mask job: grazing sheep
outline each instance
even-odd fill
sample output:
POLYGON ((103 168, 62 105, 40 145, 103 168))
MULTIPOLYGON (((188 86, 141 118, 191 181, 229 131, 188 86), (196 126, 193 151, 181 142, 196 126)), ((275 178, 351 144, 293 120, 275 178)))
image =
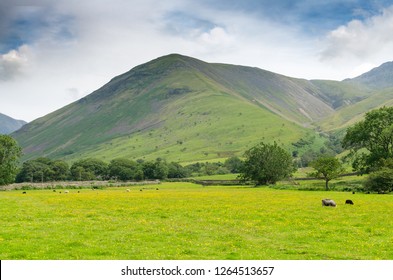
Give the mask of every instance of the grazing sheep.
POLYGON ((333 200, 329 199, 323 199, 322 202, 322 206, 329 206, 336 207, 336 204, 333 200))
POLYGON ((130 189, 126 189, 126 192, 130 192, 130 189))
POLYGON ((139 190, 142 192, 142 189, 139 190))
POLYGON ((346 204, 354 205, 353 201, 351 200, 346 200, 345 203, 346 204))
POLYGON ((53 191, 54 192, 56 192, 55 188, 53 191))
POLYGON ((70 192, 67 190, 63 192, 66 194, 68 194, 70 192))
POLYGON ((352 194, 355 194, 355 191, 353 191, 352 194))
POLYGON ((157 187, 156 190, 159 190, 157 187))
POLYGON ((26 191, 25 191, 21 194, 26 194, 26 191))

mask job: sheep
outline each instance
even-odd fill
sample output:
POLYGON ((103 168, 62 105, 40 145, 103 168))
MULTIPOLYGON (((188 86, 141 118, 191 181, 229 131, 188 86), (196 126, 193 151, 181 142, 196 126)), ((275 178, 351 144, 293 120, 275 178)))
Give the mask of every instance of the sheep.
POLYGON ((346 200, 345 203, 346 204, 354 205, 353 201, 351 200, 346 200))
POLYGON ((67 194, 70 192, 67 190, 65 190, 64 193, 67 194))
POLYGON ((329 206, 336 207, 336 204, 333 200, 329 199, 323 199, 322 202, 322 206, 329 206))
POLYGON ((25 190, 22 194, 27 194, 25 190))
POLYGON ((130 189, 126 189, 126 192, 130 192, 130 189))

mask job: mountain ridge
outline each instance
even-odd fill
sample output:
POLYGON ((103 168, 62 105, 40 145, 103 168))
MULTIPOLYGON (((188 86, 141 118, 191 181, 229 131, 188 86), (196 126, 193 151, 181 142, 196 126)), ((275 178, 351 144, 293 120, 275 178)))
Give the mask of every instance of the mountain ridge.
POLYGON ((358 76, 352 79, 347 79, 346 82, 353 82, 363 84, 371 88, 376 89, 382 89, 386 88, 393 87, 393 61, 389 61, 391 62, 386 62, 377 67, 374 68, 369 71, 358 76))
POLYGON ((0 134, 9 134, 19 129, 24 125, 28 123, 22 120, 18 120, 4 114, 0 113, 0 134))
POLYGON ((179 161, 207 160, 241 154, 244 150, 262 139, 282 141, 282 145, 290 148, 292 143, 304 137, 310 137, 320 142, 318 133, 311 129, 335 115, 336 111, 358 103, 372 96, 374 92, 369 85, 352 80, 346 81, 307 80, 288 77, 259 68, 217 63, 209 63, 193 58, 176 54, 170 54, 135 67, 124 73, 113 78, 109 82, 87 96, 56 111, 32 122, 13 134, 24 148, 24 159, 41 156, 74 160, 80 157, 94 156, 109 160, 114 157, 125 156, 136 158, 148 158, 161 157, 179 161))

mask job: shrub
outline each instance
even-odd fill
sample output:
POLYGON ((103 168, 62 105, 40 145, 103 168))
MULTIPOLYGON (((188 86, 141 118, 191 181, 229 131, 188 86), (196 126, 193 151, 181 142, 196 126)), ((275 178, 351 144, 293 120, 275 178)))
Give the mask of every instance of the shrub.
POLYGON ((380 192, 391 192, 393 189, 393 169, 388 168, 384 167, 377 171, 371 173, 365 182, 365 190, 367 191, 380 192))

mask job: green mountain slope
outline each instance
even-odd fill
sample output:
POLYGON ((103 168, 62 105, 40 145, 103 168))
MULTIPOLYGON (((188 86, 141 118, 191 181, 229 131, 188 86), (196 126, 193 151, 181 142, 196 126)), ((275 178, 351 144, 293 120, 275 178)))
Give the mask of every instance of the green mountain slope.
POLYGON ((384 106, 393 106, 393 88, 387 88, 380 90, 376 91, 370 96, 350 106, 345 107, 341 108, 334 114, 323 120, 319 123, 322 129, 326 131, 335 131, 342 130, 355 123, 361 120, 366 112, 384 106))
POLYGON ((91 94, 50 114, 28 124, 13 134, 24 149, 24 159, 39 157, 62 158, 68 161, 72 161, 82 157, 95 157, 108 160, 119 157, 154 159, 160 157, 175 161, 186 162, 205 160, 214 160, 234 155, 240 155, 248 148, 262 140, 270 142, 276 141, 292 150, 291 143, 296 142, 300 139, 313 139, 313 145, 320 145, 324 141, 313 128, 317 126, 327 131, 333 131, 342 129, 360 119, 366 111, 380 106, 392 104, 393 90, 389 86, 389 73, 393 73, 393 64, 385 64, 355 79, 341 81, 307 80, 288 77, 256 68, 204 62, 190 57, 173 54, 150 61, 114 78, 110 82, 91 94))
POLYGON ((82 157, 92 156, 109 160, 116 157, 123 156, 134 158, 150 158, 163 157, 169 160, 188 161, 222 158, 235 154, 240 154, 248 147, 262 140, 269 141, 279 141, 288 146, 302 137, 316 133, 304 127, 330 113, 334 110, 317 97, 317 89, 309 81, 290 78, 255 68, 218 64, 210 64, 191 58, 178 55, 169 55, 134 68, 128 72, 115 78, 98 90, 82 99, 44 117, 31 122, 13 135, 24 148, 24 159, 42 156, 72 160, 82 157))
POLYGON ((311 83, 318 88, 320 94, 318 97, 329 105, 336 110, 340 108, 346 107, 356 103, 372 95, 373 91, 366 86, 362 84, 344 81, 320 80, 312 80, 311 83))
POLYGON ((17 130, 27 123, 26 122, 21 120, 17 120, 10 117, 6 115, 0 113, 0 134, 9 134, 17 130))
MULTIPOLYGON (((350 90, 338 96, 344 97, 345 99, 352 98, 347 104, 348 105, 337 108, 336 112, 318 123, 324 131, 340 131, 362 119, 365 113, 371 110, 384 106, 393 106, 393 62, 387 62, 376 68, 353 79, 348 79, 341 82, 336 82, 342 89, 346 87, 350 90)), ((327 89, 331 92, 334 92, 331 87, 327 89)))
POLYGON ((386 62, 379 66, 353 79, 346 80, 346 82, 355 83, 365 85, 373 89, 381 89, 386 88, 393 87, 393 62, 386 62))

